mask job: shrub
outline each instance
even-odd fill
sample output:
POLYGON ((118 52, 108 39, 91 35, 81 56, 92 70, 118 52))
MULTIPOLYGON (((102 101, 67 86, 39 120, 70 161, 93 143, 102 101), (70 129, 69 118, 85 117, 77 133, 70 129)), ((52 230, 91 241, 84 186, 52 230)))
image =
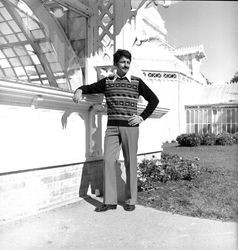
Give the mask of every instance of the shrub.
POLYGON ((150 159, 145 159, 139 164, 138 169, 138 189, 139 191, 152 189, 158 185, 158 182, 165 182, 170 181, 185 180, 189 181, 197 177, 199 173, 199 166, 197 162, 189 160, 184 159, 178 155, 174 155, 162 152, 161 156, 161 160, 157 159, 154 156, 150 159))
POLYGON ((179 135, 176 139, 178 142, 180 146, 197 146, 201 144, 202 139, 201 135, 193 133, 191 134, 183 134, 179 135))
POLYGON ((179 145, 184 146, 186 143, 188 136, 188 134, 182 134, 178 136, 177 137, 176 139, 179 145))
POLYGON ((234 134, 233 135, 233 142, 236 144, 238 144, 238 132, 234 134))
POLYGON ((214 145, 216 142, 216 135, 212 133, 210 133, 202 135, 201 145, 214 145))
POLYGON ((234 143, 233 139, 233 135, 232 135, 228 133, 221 133, 217 135, 216 138, 216 143, 214 144, 219 145, 232 145, 234 143))

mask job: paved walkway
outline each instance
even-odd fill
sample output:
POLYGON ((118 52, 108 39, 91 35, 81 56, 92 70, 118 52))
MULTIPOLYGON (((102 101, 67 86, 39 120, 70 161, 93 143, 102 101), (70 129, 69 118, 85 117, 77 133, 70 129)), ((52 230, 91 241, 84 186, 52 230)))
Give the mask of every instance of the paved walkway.
POLYGON ((146 208, 138 205, 135 211, 131 212, 126 212, 120 205, 116 210, 112 210, 102 213, 98 213, 94 212, 95 206, 99 204, 98 200, 90 198, 67 206, 59 208, 0 226, 0 249, 3 250, 61 250, 71 250, 71 249, 84 250, 90 249, 97 250, 112 250, 116 249, 128 250, 126 249, 171 250, 238 250, 237 231, 237 223, 230 223, 189 217, 185 216, 175 215, 150 208, 146 208))

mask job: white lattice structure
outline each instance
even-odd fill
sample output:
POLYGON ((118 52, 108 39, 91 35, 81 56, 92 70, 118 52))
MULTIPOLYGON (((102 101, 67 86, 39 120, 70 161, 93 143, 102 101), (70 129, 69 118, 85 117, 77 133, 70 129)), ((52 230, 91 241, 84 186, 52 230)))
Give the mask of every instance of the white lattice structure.
POLYGON ((114 12, 114 2, 111 0, 105 1, 101 0, 96 2, 97 7, 96 30, 96 46, 95 50, 98 51, 98 57, 102 60, 107 62, 110 63, 112 62, 112 58, 114 51, 114 29, 115 31, 114 25, 115 27, 114 21, 115 17, 114 12))

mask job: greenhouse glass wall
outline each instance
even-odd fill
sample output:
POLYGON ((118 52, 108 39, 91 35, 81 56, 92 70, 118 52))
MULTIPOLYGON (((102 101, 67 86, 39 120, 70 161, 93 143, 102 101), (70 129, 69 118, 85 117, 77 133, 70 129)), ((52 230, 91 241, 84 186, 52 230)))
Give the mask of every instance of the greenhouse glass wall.
POLYGON ((238 104, 234 105, 226 105, 192 106, 186 106, 186 133, 197 133, 201 134, 210 133, 218 134, 224 132, 231 133, 233 134, 238 132, 238 104))

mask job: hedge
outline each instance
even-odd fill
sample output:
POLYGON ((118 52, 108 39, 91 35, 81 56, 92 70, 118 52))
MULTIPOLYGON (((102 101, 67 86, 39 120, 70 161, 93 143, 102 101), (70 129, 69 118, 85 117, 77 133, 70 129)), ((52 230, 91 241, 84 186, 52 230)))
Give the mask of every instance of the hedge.
POLYGON ((217 135, 210 133, 204 134, 202 135, 194 133, 190 133, 192 134, 182 134, 178 136, 177 136, 176 140, 179 144, 181 146, 189 146, 210 145, 229 145, 238 144, 238 133, 234 134, 226 133, 221 133, 217 135))

